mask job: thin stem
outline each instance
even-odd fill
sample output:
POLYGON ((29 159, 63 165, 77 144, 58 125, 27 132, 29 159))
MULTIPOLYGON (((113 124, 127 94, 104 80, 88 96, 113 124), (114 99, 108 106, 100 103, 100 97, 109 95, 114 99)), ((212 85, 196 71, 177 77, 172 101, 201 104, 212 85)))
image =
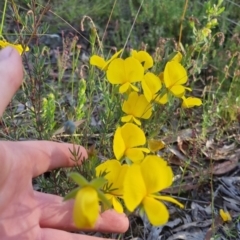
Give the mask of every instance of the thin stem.
MULTIPOLYGON (((123 48, 125 50, 127 44, 131 34, 134 26, 135 26, 135 23, 139 14, 141 9, 144 2, 144 0, 142 0, 142 1, 139 7, 135 17, 133 23, 131 27, 128 35, 123 48)), ((123 53, 123 51, 120 56, 121 58, 123 53)))
POLYGON ((181 21, 179 33, 178 47, 179 49, 177 50, 180 50, 181 46, 182 33, 183 27, 183 21, 185 17, 186 12, 188 5, 188 0, 185 0, 185 3, 183 13, 181 17, 181 21))
POLYGON ((5 0, 4 5, 2 17, 2 19, 0 27, 0 39, 2 36, 3 27, 4 23, 5 17, 6 12, 7 0, 5 0))

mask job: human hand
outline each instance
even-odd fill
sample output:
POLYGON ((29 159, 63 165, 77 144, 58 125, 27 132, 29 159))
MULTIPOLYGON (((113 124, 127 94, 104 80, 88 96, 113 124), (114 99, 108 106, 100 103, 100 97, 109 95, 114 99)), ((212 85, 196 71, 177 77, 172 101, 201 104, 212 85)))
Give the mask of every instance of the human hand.
MULTIPOLYGON (((20 142, 0 141, 0 148, 0 240, 50 240, 54 239, 63 240, 100 240, 100 238, 66 232, 77 230, 72 220, 73 204, 73 200, 64 202, 62 197, 34 191, 32 187, 32 178, 38 176, 46 171, 61 167, 70 167, 74 165, 74 161, 70 160, 71 154, 69 149, 73 149, 71 144, 66 144, 43 141, 28 141, 20 142)), ((0 114, 1 116, 10 100, 21 84, 23 75, 21 56, 12 47, 8 47, 0 51, 0 114)), ((93 231, 114 232, 125 232, 129 224, 127 217, 123 214, 119 214, 112 210, 108 210, 100 215, 93 231)), ((87 152, 82 146, 80 149, 82 159, 87 157, 87 152)))

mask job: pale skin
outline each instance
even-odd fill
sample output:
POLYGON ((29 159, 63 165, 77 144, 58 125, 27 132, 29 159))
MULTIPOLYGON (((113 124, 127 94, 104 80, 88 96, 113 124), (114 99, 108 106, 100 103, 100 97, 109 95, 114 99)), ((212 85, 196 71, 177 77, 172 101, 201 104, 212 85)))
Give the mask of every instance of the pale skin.
MULTIPOLYGON (((71 167, 75 163, 70 159, 71 155, 69 149, 73 148, 72 144, 58 143, 47 141, 26 141, 22 142, 0 141, 0 240, 50 240, 54 239, 63 240, 99 240, 104 238, 94 237, 67 232, 69 231, 80 230, 75 227, 72 218, 73 200, 64 202, 62 198, 58 196, 34 191, 32 185, 32 178, 38 176, 46 171, 61 167, 71 167)), ((15 93, 21 85, 23 77, 23 70, 21 57, 15 49, 8 47, 0 51, 0 115, 2 115, 6 107, 15 93)), ((123 233, 128 229, 129 223, 127 217, 123 214, 118 214, 113 210, 109 210, 101 214, 93 230, 101 232, 114 232, 123 233)), ((83 147, 79 146, 82 154, 82 158, 87 158, 87 152, 83 147)))

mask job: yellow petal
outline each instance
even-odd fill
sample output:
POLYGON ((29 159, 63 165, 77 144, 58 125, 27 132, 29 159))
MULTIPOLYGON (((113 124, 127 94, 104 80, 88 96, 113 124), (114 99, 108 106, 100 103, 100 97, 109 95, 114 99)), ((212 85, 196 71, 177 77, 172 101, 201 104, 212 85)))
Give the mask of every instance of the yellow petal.
POLYGON ((122 132, 121 127, 118 127, 114 135, 113 146, 113 148, 114 154, 117 160, 120 160, 123 156, 126 149, 126 144, 125 146, 124 140, 122 136, 122 132))
POLYGON ((117 58, 122 52, 124 50, 122 49, 118 51, 107 61, 107 67, 110 63, 110 62, 117 58))
POLYGON ((133 120, 133 116, 131 115, 126 115, 128 116, 123 116, 121 119, 122 122, 132 122, 133 120))
POLYGON ((110 194, 115 194, 113 195, 121 196, 123 193, 123 182, 126 172, 128 168, 128 165, 125 164, 121 165, 119 161, 115 160, 107 160, 107 161, 103 163, 96 167, 96 176, 100 176, 100 174, 104 172, 107 174, 103 177, 108 181, 108 186, 112 185, 111 186, 111 189, 108 189, 109 192, 111 190, 110 194))
POLYGON ((99 215, 99 211, 98 196, 96 190, 91 187, 88 186, 80 189, 76 196, 73 212, 73 217, 75 225, 79 228, 93 228, 96 222, 99 215))
POLYGON ((180 203, 180 202, 173 198, 168 196, 155 196, 153 197, 160 200, 167 201, 173 203, 177 205, 181 208, 184 208, 184 205, 180 203))
POLYGON ((183 95, 182 100, 183 98, 182 107, 185 108, 189 108, 202 105, 202 100, 198 98, 192 97, 185 98, 183 95))
POLYGON ((133 57, 137 59, 139 62, 143 64, 144 70, 146 70, 152 67, 153 65, 153 60, 149 53, 148 53, 145 51, 138 51, 138 52, 134 50, 131 52, 133 57))
POLYGON ((151 197, 145 197, 143 201, 143 207, 150 222, 153 226, 157 226, 166 224, 167 223, 169 218, 169 214, 168 210, 165 205, 161 202, 151 197))
POLYGON ((144 69, 140 63, 139 61, 132 57, 129 57, 124 60, 119 58, 113 60, 109 65, 107 72, 107 78, 110 83, 115 84, 120 84, 137 82, 142 80, 144 73, 144 69))
POLYGON ((160 79, 155 74, 148 72, 144 75, 142 82, 142 86, 144 94, 146 98, 149 102, 154 99, 155 94, 162 88, 162 84, 160 79))
MULTIPOLYGON (((150 117, 152 113, 152 107, 148 102, 144 95, 143 94, 139 95, 135 92, 131 92, 128 97, 128 98, 123 104, 122 109, 125 113, 133 116, 137 118, 141 118, 146 119, 150 118, 150 117)), ((134 119, 138 125, 141 125, 141 123, 136 119, 134 119)))
POLYGON ((115 160, 108 160, 103 163, 102 163, 95 168, 96 172, 96 176, 99 177, 101 173, 102 174, 105 173, 104 178, 108 180, 108 182, 112 183, 115 182, 116 179, 121 168, 121 165, 119 161, 115 160))
POLYGON ((112 200, 112 204, 114 209, 119 213, 123 213, 123 208, 121 202, 116 198, 118 197, 113 197, 112 200))
POLYGON ((144 133, 143 130, 134 124, 132 123, 125 123, 121 128, 121 135, 124 141, 126 148, 126 149, 138 146, 144 145, 146 142, 146 138, 144 133))
POLYGON ((164 148, 165 146, 165 144, 160 140, 153 139, 149 139, 148 142, 148 149, 149 147, 150 151, 155 152, 164 148))
POLYGON ((21 44, 13 44, 8 42, 4 40, 0 40, 0 47, 3 48, 7 47, 8 46, 15 48, 19 53, 21 55, 23 52, 24 49, 26 52, 30 50, 29 49, 28 47, 25 47, 25 50, 21 44))
POLYGON ((146 194, 146 190, 144 182, 142 176, 140 166, 137 164, 132 164, 128 169, 124 181, 124 191, 123 198, 126 206, 128 210, 132 212, 133 211, 137 208, 145 196, 146 194))
POLYGON ((112 61, 120 55, 123 50, 122 48, 121 50, 117 52, 107 61, 106 61, 101 57, 97 55, 93 55, 90 59, 90 64, 98 67, 99 69, 104 70, 106 71, 108 68, 108 66, 111 62, 112 61))
POLYGON ((231 221, 232 220, 231 216, 227 210, 226 212, 222 209, 220 209, 219 213, 221 217, 224 222, 231 221))
POLYGON ((101 57, 97 55, 93 55, 90 59, 90 64, 97 67, 102 70, 105 70, 103 69, 107 66, 107 62, 101 57))
POLYGON ((181 98, 185 93, 185 87, 181 85, 175 85, 171 87, 170 90, 174 96, 181 98))
POLYGON ((144 158, 144 159, 141 164, 141 170, 148 194, 155 193, 164 189, 170 186, 171 186, 173 179, 173 174, 172 169, 168 166, 166 161, 156 155, 149 155, 144 158), (148 170, 151 169, 151 171, 148 170))
POLYGON ((176 61, 168 61, 166 65, 164 71, 164 82, 166 87, 169 88, 173 87, 175 85, 181 85, 186 83, 187 81, 187 73, 185 69, 181 64, 176 61))
POLYGON ((161 98, 159 95, 156 97, 155 97, 154 101, 159 104, 166 104, 168 101, 168 95, 166 92, 161 98))
POLYGON ((170 60, 173 61, 181 62, 182 58, 182 54, 179 52, 177 52, 175 56, 170 60))
POLYGON ((127 157, 133 162, 138 162, 142 160, 143 160, 144 156, 144 153, 142 152, 149 152, 149 149, 145 148, 130 148, 128 149, 127 149, 125 153, 126 157, 127 157))

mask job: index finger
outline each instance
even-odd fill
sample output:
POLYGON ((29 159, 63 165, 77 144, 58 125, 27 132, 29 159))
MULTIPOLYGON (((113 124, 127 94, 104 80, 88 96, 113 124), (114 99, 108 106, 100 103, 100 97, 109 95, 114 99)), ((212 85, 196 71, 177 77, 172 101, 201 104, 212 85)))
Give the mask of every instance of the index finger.
POLYGON ((0 104, 0 116, 2 115, 6 107, 9 103, 11 99, 21 84, 22 83, 23 75, 23 69, 21 56, 19 54, 14 48, 10 47, 7 47, 0 51, 0 95, 1 99, 0 104))
MULTIPOLYGON (((14 164, 25 165, 31 172, 33 178, 49 170, 62 167, 71 167, 77 164, 72 160, 73 156, 70 150, 74 152, 74 145, 67 143, 59 143, 48 141, 31 141, 13 142, 7 141, 9 142, 1 142, 5 147, 5 154, 4 158, 11 159, 14 164)), ((78 164, 81 164, 83 160, 88 157, 86 149, 83 147, 75 144, 75 149, 79 151, 79 156, 78 154, 79 159, 78 164)))

